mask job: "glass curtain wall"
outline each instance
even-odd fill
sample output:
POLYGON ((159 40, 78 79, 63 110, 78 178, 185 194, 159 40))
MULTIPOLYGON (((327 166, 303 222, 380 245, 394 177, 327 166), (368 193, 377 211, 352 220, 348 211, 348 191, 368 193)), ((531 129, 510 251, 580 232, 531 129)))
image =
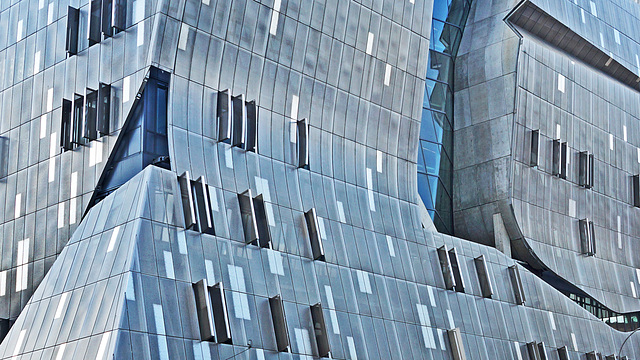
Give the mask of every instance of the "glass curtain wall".
POLYGON ((434 5, 427 73, 418 156, 418 187, 419 193, 438 231, 449 234, 453 233, 452 191, 453 129, 453 75, 455 58, 469 12, 472 0, 435 0, 434 5))

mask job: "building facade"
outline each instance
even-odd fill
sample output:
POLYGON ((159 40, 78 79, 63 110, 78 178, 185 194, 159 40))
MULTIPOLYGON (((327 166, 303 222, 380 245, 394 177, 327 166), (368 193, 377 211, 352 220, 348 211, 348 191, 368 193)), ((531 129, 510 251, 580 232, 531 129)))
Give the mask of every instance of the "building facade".
POLYGON ((529 1, 331 0, 64 0, 16 0, 0 2, 0 294, 0 359, 429 359, 640 359, 640 340, 631 332, 638 328, 640 272, 636 219, 640 202, 640 169, 638 32, 640 9, 633 1, 529 1))

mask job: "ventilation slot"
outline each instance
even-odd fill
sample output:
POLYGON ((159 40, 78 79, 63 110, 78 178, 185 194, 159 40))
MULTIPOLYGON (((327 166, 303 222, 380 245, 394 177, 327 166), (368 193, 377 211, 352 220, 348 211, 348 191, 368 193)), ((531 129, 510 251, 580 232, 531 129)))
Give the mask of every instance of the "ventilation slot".
POLYGON ((283 303, 281 296, 277 295, 269 299, 269 303, 272 316, 273 323, 276 340, 277 347, 278 351, 283 352, 288 352, 290 349, 290 344, 289 337, 283 303))
POLYGON ((437 250, 440 264, 446 289, 453 290, 456 286, 456 282, 454 277, 452 268, 449 256, 445 246, 440 247, 437 250))
POLYGON ((593 175, 594 167, 594 155, 585 151, 580 153, 579 162, 579 185, 586 188, 593 188, 594 173, 593 175))
POLYGON ((325 256, 323 244, 321 236, 319 232, 318 223, 318 219, 316 209, 312 208, 304 214, 311 244, 313 259, 318 260, 325 261, 325 256))
POLYGON ((491 280, 489 276, 488 268, 483 255, 481 255, 473 260, 475 264, 480 285, 482 296, 486 298, 491 298, 493 294, 493 290, 491 280))
POLYGON ((193 229, 196 225, 196 215, 195 210, 193 206, 193 196, 190 177, 189 172, 185 172, 179 178, 179 183, 184 214, 185 222, 185 229, 193 229))
POLYGON ((67 22, 66 35, 66 51, 69 56, 76 55, 78 51, 79 22, 79 9, 74 8, 70 6, 68 8, 67 22))
POLYGON ((559 360, 570 360, 569 358, 569 354, 568 350, 566 346, 564 346, 557 349, 559 360))
POLYGON ((251 191, 250 189, 238 195, 239 202, 245 241, 245 243, 252 244, 257 244, 258 236, 258 232, 257 223, 251 191))
POLYGON ((458 292, 464 292, 465 289, 464 280, 461 273, 461 269, 456 249, 454 247, 448 251, 452 272, 453 271, 455 282, 454 289, 458 292))
POLYGON ((308 139, 309 129, 309 125, 307 119, 302 119, 297 122, 297 130, 298 160, 298 167, 308 169, 309 165, 309 143, 308 139))
POLYGON ((587 218, 579 220, 579 229, 582 253, 588 256, 593 256, 596 252, 596 248, 595 229, 593 221, 591 221, 587 218))
POLYGON ((538 165, 539 150, 540 136, 539 130, 533 130, 531 133, 530 156, 530 158, 529 165, 533 167, 538 165))
POLYGON ((246 122, 247 118, 245 110, 246 110, 245 105, 244 95, 241 94, 232 98, 233 129, 232 134, 233 132, 232 145, 234 146, 244 148, 245 143, 246 129, 246 122))
POLYGON ((462 339, 461 332, 459 328, 453 328, 455 329, 447 330, 447 332, 450 343, 453 359, 454 360, 466 360, 466 355, 462 339))
POLYGON ((509 267, 509 270, 513 289, 516 302, 519 305, 523 305, 526 301, 523 285, 521 280, 519 268, 515 265, 509 267))
POLYGON ((311 306, 311 310, 312 320, 313 321, 315 334, 319 357, 330 357, 330 348, 327 330, 323 312, 322 307, 319 302, 318 304, 311 306))

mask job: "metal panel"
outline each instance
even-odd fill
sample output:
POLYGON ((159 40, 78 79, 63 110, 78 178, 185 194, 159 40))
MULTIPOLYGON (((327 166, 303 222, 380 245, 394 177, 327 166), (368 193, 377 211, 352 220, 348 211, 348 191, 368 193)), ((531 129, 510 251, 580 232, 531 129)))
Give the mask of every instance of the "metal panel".
POLYGON ((466 355, 462 339, 461 332, 459 328, 455 328, 453 329, 447 330, 448 337, 450 342, 453 360, 466 360, 466 355))
POLYGON ((318 221, 316 209, 312 208, 304 214, 307 226, 307 228, 311 244, 312 252, 314 260, 318 260, 325 261, 325 256, 322 238, 321 238, 318 227, 318 221))
POLYGON ((314 329, 318 351, 319 357, 330 357, 330 347, 328 335, 322 307, 320 303, 311 306, 311 310, 312 320, 314 325, 314 329))
POLYGON ((258 233, 257 224, 251 191, 250 189, 238 195, 239 202, 243 228, 245 240, 246 243, 257 244, 259 237, 258 233))
POLYGON ((479 279, 482 296, 486 298, 491 298, 493 294, 492 282, 491 281, 486 263, 484 257, 484 255, 480 255, 480 256, 474 259, 474 261, 479 279))
POLYGON ((196 217, 195 210, 193 206, 194 203, 189 172, 185 172, 178 178, 180 187, 181 195, 182 202, 185 220, 185 228, 189 229, 193 228, 196 224, 196 217))
POLYGON ((246 127, 247 117, 245 103, 245 98, 243 94, 233 97, 232 96, 233 131, 232 146, 244 148, 245 143, 246 131, 246 127))
POLYGON ((269 299, 269 303, 272 316, 277 347, 278 351, 282 352, 286 352, 290 350, 290 342, 285 313, 284 311, 283 302, 279 294, 269 299))
POLYGON ((202 279, 193 285, 196 304, 196 309, 200 331, 201 340, 206 341, 213 341, 215 337, 215 333, 211 300, 209 293, 209 289, 206 279, 202 279))
POLYGON ((209 291, 214 314, 214 320, 217 342, 231 344, 232 340, 226 299, 222 282, 219 282, 210 288, 209 291))
POLYGON ((451 265, 449 256, 445 246, 438 248, 437 250, 441 268, 446 289, 450 290, 454 289, 456 285, 456 281, 454 277, 453 272, 451 265))
POLYGON ((509 266, 509 269, 512 285, 514 292, 516 302, 518 305, 522 305, 526 302, 526 298, 524 292, 524 290, 520 275, 519 269, 517 265, 509 266))
POLYGON ((230 142, 231 137, 232 133, 231 116, 231 108, 232 110, 230 91, 228 89, 218 92, 217 111, 216 109, 217 114, 218 134, 218 141, 230 142))

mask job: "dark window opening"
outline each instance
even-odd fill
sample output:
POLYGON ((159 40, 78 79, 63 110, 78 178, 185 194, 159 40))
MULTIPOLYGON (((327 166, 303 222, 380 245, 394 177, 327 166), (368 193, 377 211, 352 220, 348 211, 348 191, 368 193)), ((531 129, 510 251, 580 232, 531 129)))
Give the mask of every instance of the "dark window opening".
POLYGON ((271 240, 271 236, 269 224, 268 217, 266 210, 265 203, 262 195, 257 195, 253 200, 259 239, 259 246, 263 248, 272 248, 271 240))
POLYGON ((509 271, 514 292, 515 300, 517 305, 523 305, 526 301, 523 285, 521 278, 519 269, 517 265, 509 266, 509 271))
POLYGON ((74 95, 73 110, 73 123, 72 128, 71 143, 74 145, 84 145, 84 141, 82 138, 82 133, 84 126, 84 110, 83 112, 84 104, 84 98, 82 95, 76 94, 74 95))
POLYGON ((178 179, 180 190, 185 222, 185 229, 193 229, 196 225, 196 217, 194 203, 194 196, 192 190, 190 177, 189 172, 184 172, 178 179))
POLYGON ((588 256, 593 256, 596 252, 596 248, 595 227, 593 222, 586 218, 579 220, 579 230, 582 252, 588 256))
POLYGON ((63 98, 62 108, 61 129, 60 141, 60 145, 65 151, 73 149, 71 138, 72 130, 72 109, 73 105, 71 101, 63 98))
POLYGON ((230 344, 232 343, 226 300, 222 283, 218 283, 209 287, 206 279, 202 279, 193 285, 194 292, 196 303, 196 308, 200 330, 201 338, 204 341, 216 341, 219 343, 225 343, 230 344))
POLYGON ((247 151, 257 152, 258 140, 257 134, 258 132, 258 111, 255 100, 246 102, 246 109, 247 125, 246 129, 247 135, 246 145, 245 146, 247 151))
POLYGON ((269 299, 269 302, 272 318, 277 347, 278 352, 288 352, 290 349, 290 343, 289 336, 283 302, 280 296, 277 295, 269 299))
POLYGON ((456 249, 453 248, 448 251, 448 254, 450 259, 451 269, 452 269, 455 281, 454 289, 458 292, 464 292, 465 290, 464 280, 462 276, 460 266, 456 249))
POLYGON ((98 91, 88 89, 86 95, 85 114, 85 118, 83 134, 83 138, 89 141, 95 140, 98 138, 97 129, 97 123, 98 91))
POLYGON ((636 175, 638 174, 632 176, 632 194, 633 198, 632 200, 633 206, 638 207, 640 207, 640 175, 636 175))
POLYGON ((539 130, 533 130, 531 133, 530 157, 530 160, 529 165, 533 167, 538 165, 538 157, 539 149, 540 135, 539 130))
POLYGON ((489 274, 487 265, 483 255, 481 255, 473 260, 475 264, 481 288, 482 296, 486 298, 492 298, 493 292, 492 283, 489 274))
POLYGON ((306 222, 311 245, 312 251, 312 255, 314 260, 318 260, 325 261, 325 256, 324 249, 322 239, 319 231, 318 224, 318 219, 316 209, 312 208, 304 214, 306 222))
POLYGON ((588 189, 593 187, 594 175, 593 173, 594 169, 594 155, 586 151, 584 151, 579 153, 579 185, 588 189))
POLYGON ((241 94, 232 98, 232 104, 233 134, 232 145, 236 147, 244 148, 245 143, 246 129, 246 120, 247 120, 245 104, 244 95, 241 94))
POLYGON ((316 341, 318 352, 318 357, 330 357, 330 348, 328 335, 322 307, 320 303, 311 306, 312 323, 313 322, 316 341))
POLYGON ((70 6, 68 8, 67 20, 66 37, 66 51, 69 56, 76 55, 78 51, 79 22, 79 9, 74 8, 70 6))
POLYGON ((456 281, 453 272, 449 256, 445 246, 443 246, 439 248, 438 247, 437 252, 444 281, 446 290, 453 290, 456 286, 456 281))
POLYGON ((140 172, 147 166, 152 164, 166 169, 170 169, 168 140, 167 135, 167 108, 170 73, 151 67, 147 77, 143 83, 119 136, 111 156, 99 181, 91 205, 96 203, 117 189, 140 172))
POLYGON ((89 47, 101 41, 101 31, 102 9, 102 4, 101 0, 91 0, 90 5, 89 30, 88 38, 89 40, 89 47))
POLYGON ((560 360, 569 360, 569 355, 568 350, 566 346, 564 346, 557 349, 557 350, 559 357, 560 360))
MULTIPOLYGON (((9 138, 0 136, 0 178, 5 178, 8 174, 8 170, 9 148, 9 138)), ((0 341, 1 343, 1 338, 0 341)))
POLYGON ((308 169, 309 165, 309 142, 308 138, 309 130, 309 125, 307 119, 302 119, 297 122, 297 129, 298 159, 298 167, 308 169))
POLYGON ((98 103, 97 122, 97 128, 101 136, 108 135, 110 132, 110 125, 111 93, 111 85, 101 83, 98 92, 98 97, 99 105, 98 103))

